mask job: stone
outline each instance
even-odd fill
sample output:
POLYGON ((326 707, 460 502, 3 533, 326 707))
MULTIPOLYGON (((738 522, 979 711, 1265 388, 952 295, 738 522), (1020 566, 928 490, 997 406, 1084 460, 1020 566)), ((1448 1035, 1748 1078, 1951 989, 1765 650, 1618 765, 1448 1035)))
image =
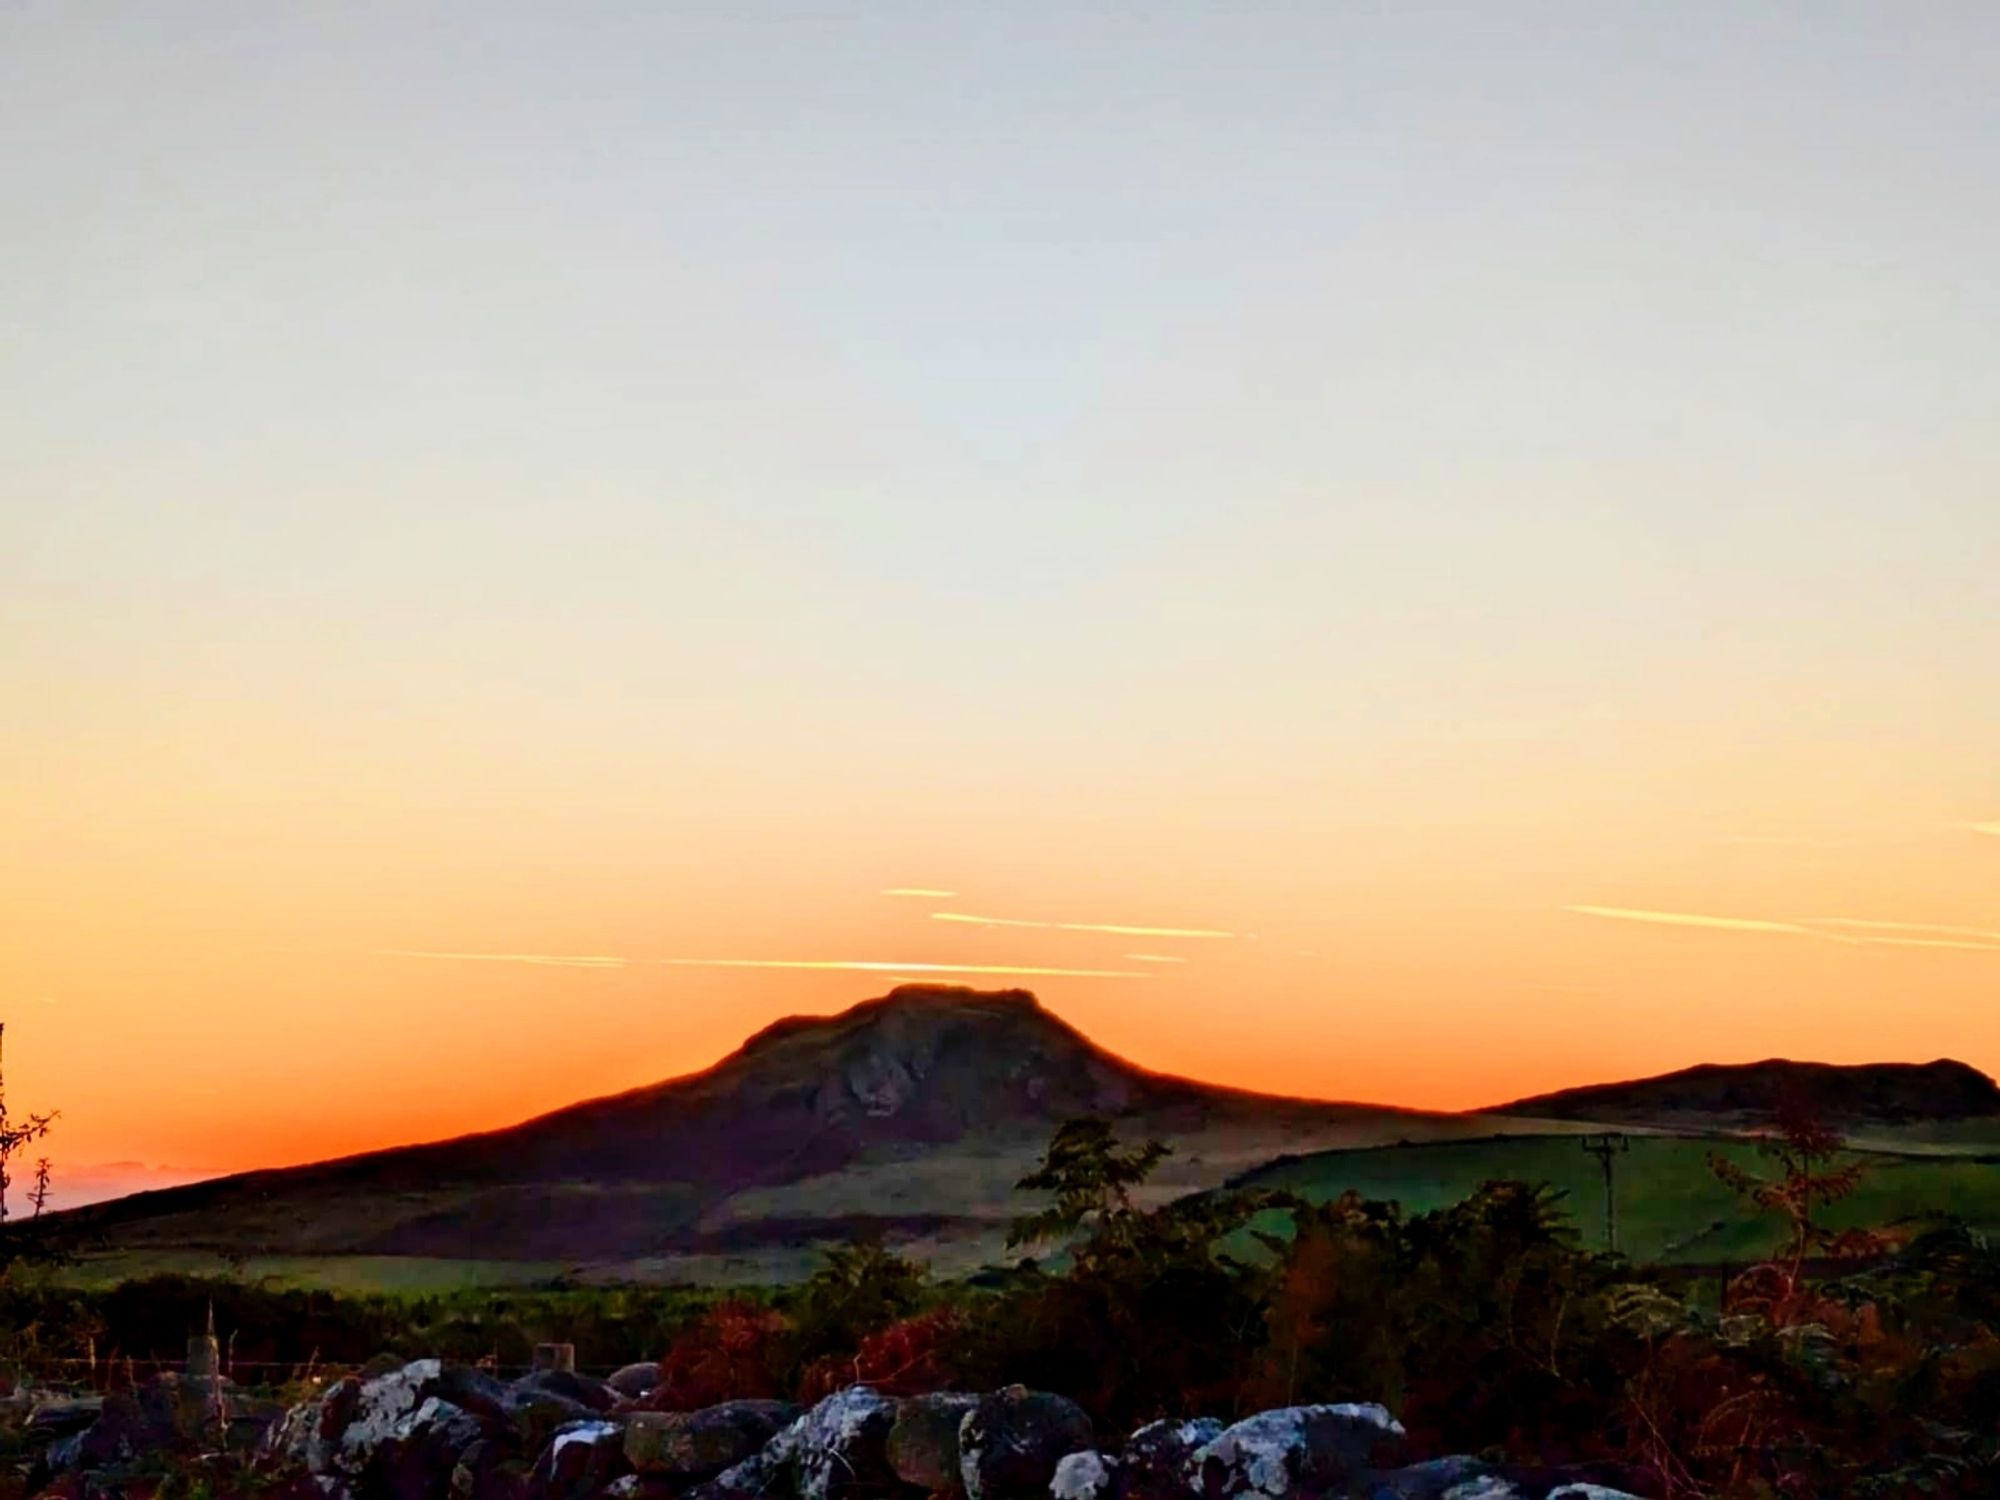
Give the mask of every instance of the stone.
POLYGON ((261 1454, 265 1459, 295 1465, 312 1475, 354 1486, 379 1466, 378 1459, 389 1446, 434 1441, 428 1429, 436 1423, 448 1427, 452 1441, 485 1430, 482 1413, 440 1394, 450 1389, 464 1394, 476 1406, 480 1404, 479 1385, 456 1371, 449 1378, 438 1360, 419 1360, 375 1378, 348 1377, 334 1383, 318 1397, 293 1408, 271 1431, 261 1454))
POLYGON ((681 1486, 673 1480, 654 1475, 629 1474, 613 1482, 604 1493, 606 1500, 678 1500, 684 1492, 681 1486))
POLYGON ((1488 1474, 1456 1484, 1445 1491, 1442 1500, 1526 1500, 1525 1493, 1510 1481, 1499 1475, 1488 1474))
POLYGON ((478 1368, 462 1365, 447 1365, 442 1368, 431 1387, 431 1393, 461 1409, 490 1420, 508 1421, 525 1405, 533 1403, 510 1386, 478 1368))
POLYGON ((396 1435, 406 1420, 421 1412, 442 1372, 441 1362, 432 1359, 410 1363, 394 1372, 363 1383, 357 1393, 352 1415, 341 1429, 337 1442, 329 1446, 328 1463, 313 1471, 358 1477, 378 1449, 396 1435))
POLYGON ((633 1469, 640 1475, 669 1475, 692 1481, 712 1478, 754 1456, 802 1415, 793 1403, 771 1400, 738 1400, 690 1412, 642 1412, 630 1414, 625 1426, 625 1453, 633 1469))
POLYGON ((1135 1430, 1129 1437, 1120 1456, 1119 1485, 1121 1500, 1186 1500, 1191 1490, 1187 1471, 1192 1454, 1223 1434, 1226 1425, 1212 1417, 1178 1421, 1157 1421, 1135 1430))
POLYGON ((954 1393, 936 1393, 907 1398, 898 1403, 896 1419, 887 1438, 886 1453, 892 1471, 905 1483, 935 1494, 953 1493, 961 1488, 959 1433, 966 1416, 978 1405, 979 1396, 954 1393))
POLYGON ((851 1386, 822 1400, 769 1442, 762 1451, 692 1491, 689 1500, 745 1500, 787 1482, 799 1500, 839 1500, 891 1490, 897 1483, 886 1457, 887 1437, 895 1422, 897 1403, 865 1386, 851 1386))
POLYGON ((609 1411, 618 1401, 617 1393, 604 1383, 565 1369, 552 1368, 535 1371, 515 1383, 515 1389, 553 1395, 600 1413, 609 1411))
POLYGON ((433 1394, 415 1411, 406 1415, 366 1459, 358 1482, 364 1493, 389 1495, 397 1500, 422 1500, 446 1494, 464 1457, 488 1438, 488 1427, 477 1416, 433 1394))
POLYGON ((1520 1492, 1509 1481, 1493 1472, 1490 1465, 1466 1456, 1450 1456, 1402 1467, 1374 1476, 1365 1492, 1369 1500, 1519 1500, 1520 1492))
POLYGON ((1501 1464, 1496 1466, 1498 1472, 1511 1481, 1520 1493, 1543 1500, 1552 1496, 1563 1496, 1567 1500, 1627 1500, 1631 1490, 1648 1485, 1649 1477, 1626 1464, 1611 1461, 1551 1466, 1501 1464))
POLYGON ((1278 1500, 1299 1494, 1337 1490, 1351 1485, 1370 1471, 1390 1467, 1400 1451, 1406 1430, 1378 1403, 1291 1407, 1262 1412, 1230 1427, 1190 1456, 1188 1476, 1194 1489, 1209 1500, 1229 1500, 1242 1494, 1278 1500))
POLYGON ((453 1500, 526 1500, 533 1467, 514 1453, 512 1444, 483 1439, 469 1446, 460 1456, 449 1480, 449 1493, 453 1500))
POLYGON ((1059 1462, 1067 1455, 1094 1447, 1094 1432, 1088 1415, 1067 1397, 1013 1386, 983 1397, 962 1422, 959 1439, 961 1480, 968 1500, 1041 1500, 1047 1494, 1059 1462))
POLYGON ((1084 1450, 1064 1456, 1058 1463, 1050 1485, 1051 1500, 1112 1500, 1116 1480, 1117 1460, 1108 1458, 1095 1450, 1084 1450))
POLYGON ((74 1444, 73 1454, 56 1467, 92 1470, 123 1466, 159 1446, 156 1431, 136 1395, 114 1395, 106 1398, 97 1420, 86 1430, 70 1441, 74 1444))
POLYGON ((86 1430, 97 1421, 103 1410, 104 1397, 89 1397, 71 1400, 51 1400, 34 1407, 27 1423, 27 1430, 32 1436, 48 1435, 57 1438, 67 1437, 86 1430))
POLYGON ((615 1422, 597 1420, 568 1426, 558 1433, 536 1463, 527 1486, 527 1500, 592 1500, 627 1472, 623 1428, 615 1422))
POLYGON ((642 1399, 663 1384, 664 1373, 658 1362, 640 1362, 625 1366, 612 1374, 606 1383, 620 1397, 630 1400, 642 1399))

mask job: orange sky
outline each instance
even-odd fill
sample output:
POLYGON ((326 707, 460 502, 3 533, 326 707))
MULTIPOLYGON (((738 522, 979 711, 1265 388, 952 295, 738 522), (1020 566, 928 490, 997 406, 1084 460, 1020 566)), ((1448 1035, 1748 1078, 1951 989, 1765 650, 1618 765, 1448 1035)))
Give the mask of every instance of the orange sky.
POLYGON ((1448 1108, 1714 1058, 1960 1059, 2000 1070, 2000 503, 1999 97, 1990 86, 1994 13, 1764 16, 1699 4, 1606 22, 1590 4, 1455 17, 1423 6, 1111 11, 942 5, 911 14, 485 4, 410 29, 391 8, 309 5, 161 21, 148 6, 26 7, 0 17, 0 200, 14 206, 0 306, 0 992, 14 1108, 62 1108, 61 1160, 220 1169, 300 1160, 489 1125, 706 1065, 778 1014, 840 1009, 923 965, 1072 971, 1020 976, 1062 1014, 1139 1063, 1256 1088, 1448 1108))

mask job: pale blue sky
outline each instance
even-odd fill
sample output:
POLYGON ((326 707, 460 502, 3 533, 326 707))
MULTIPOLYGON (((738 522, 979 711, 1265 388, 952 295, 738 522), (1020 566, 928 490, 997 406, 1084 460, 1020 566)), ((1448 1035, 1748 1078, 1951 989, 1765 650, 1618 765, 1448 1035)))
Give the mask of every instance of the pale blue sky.
MULTIPOLYGON (((1331 992, 1377 983, 1320 930, 1364 903, 1541 936, 1465 962, 1560 987, 1573 904, 1787 917, 1789 880, 1850 915, 1881 916, 1870 881, 1893 863, 1894 917, 1955 923, 2000 917, 1997 889, 1908 842, 2000 815, 2000 290, 2000 8, 1990 4, 536 5, 13 3, 0 17, 0 769, 24 828, 5 889, 80 893, 117 874, 95 942, 130 938, 122 901, 191 903, 204 943, 292 919, 242 917, 297 861, 356 949, 622 952, 630 931, 587 922, 593 882, 745 881, 792 839, 785 901, 912 883, 1061 889, 1060 906, 1144 905, 1161 921, 1290 922, 1331 992), (369 851, 403 846, 410 889, 371 895, 369 851), (647 874, 642 850, 687 845, 716 863, 647 874), (542 878, 570 893, 563 932, 536 932, 542 878)), ((90 994, 49 943, 17 961, 35 992, 90 994)), ((744 927, 734 948, 791 957, 786 930, 744 927)), ((1414 960, 1395 983, 1429 996, 1461 983, 1414 960)), ((1842 991, 1858 1010, 1906 987, 1894 975, 1842 991)))

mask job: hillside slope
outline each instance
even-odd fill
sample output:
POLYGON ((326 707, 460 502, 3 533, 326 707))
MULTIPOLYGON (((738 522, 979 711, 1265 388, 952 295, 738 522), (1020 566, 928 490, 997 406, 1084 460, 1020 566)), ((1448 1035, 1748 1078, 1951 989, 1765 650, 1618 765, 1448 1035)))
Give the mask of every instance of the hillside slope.
POLYGON ((1263 1096, 1147 1072, 1098 1047, 1022 991, 985 992, 928 986, 903 988, 832 1017, 782 1020, 703 1073, 571 1107, 509 1129, 295 1169, 262 1172, 127 1198, 64 1216, 95 1245, 107 1250, 192 1249, 227 1255, 384 1255, 605 1264, 791 1246, 871 1228, 905 1239, 956 1240, 966 1256, 991 1250, 994 1227, 1018 1207, 1011 1188, 1061 1119, 1085 1113, 1114 1117, 1125 1134, 1166 1137, 1178 1150, 1159 1192, 1205 1187, 1281 1152, 1465 1132, 1461 1117, 1263 1096))

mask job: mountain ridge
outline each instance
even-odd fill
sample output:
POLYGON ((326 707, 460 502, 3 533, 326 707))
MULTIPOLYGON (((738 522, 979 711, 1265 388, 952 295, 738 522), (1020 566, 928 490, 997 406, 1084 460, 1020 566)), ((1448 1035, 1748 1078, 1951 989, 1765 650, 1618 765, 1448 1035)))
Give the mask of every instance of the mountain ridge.
POLYGON ((1606 1122, 1660 1120, 1686 1115, 1714 1122, 1762 1123, 1789 1100, 1806 1105, 1840 1125, 1903 1125, 1924 1121, 1948 1121, 2000 1115, 2000 1086, 1992 1077, 1956 1059, 1940 1058, 1924 1063, 1834 1064, 1776 1057, 1741 1064, 1705 1063, 1642 1078, 1580 1086, 1527 1097, 1475 1111, 1479 1114, 1606 1122))
POLYGON ((746 1202, 774 1225, 853 1216, 842 1182, 870 1184, 860 1200, 887 1218, 987 1222, 1059 1120, 1081 1114, 1108 1115, 1129 1135, 1160 1135, 1184 1144, 1203 1169, 1183 1185, 1206 1186, 1206 1159, 1219 1150, 1233 1157, 1395 1126, 1414 1135, 1455 1128, 1450 1114, 1253 1093, 1150 1071, 1100 1047, 1027 992, 916 984, 827 1016, 786 1016, 762 1028, 710 1068, 558 1109, 505 1128, 300 1166, 256 1171, 82 1208, 65 1217, 110 1247, 161 1246, 283 1253, 614 1260, 756 1236, 746 1202), (922 1186, 881 1181, 886 1167, 922 1186), (959 1162, 961 1184, 937 1162, 959 1162))

